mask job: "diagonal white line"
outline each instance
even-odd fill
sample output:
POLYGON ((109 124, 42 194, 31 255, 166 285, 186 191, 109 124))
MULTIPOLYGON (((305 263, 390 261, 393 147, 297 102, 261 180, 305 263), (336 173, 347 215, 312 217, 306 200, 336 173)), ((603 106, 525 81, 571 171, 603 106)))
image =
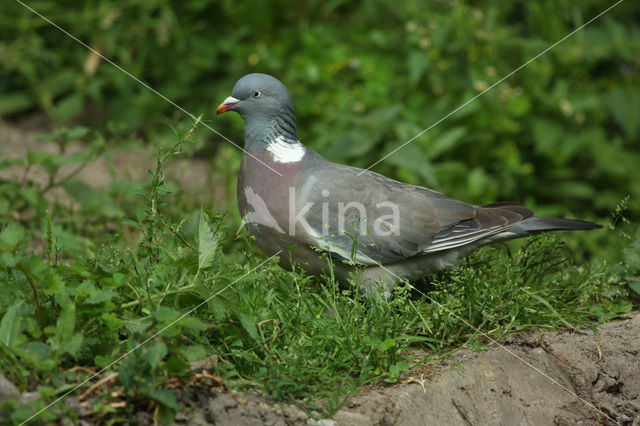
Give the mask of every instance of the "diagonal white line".
POLYGON ((358 174, 359 176, 381 162, 437 125, 484 94, 528 65, 567 39, 587 26, 622 2, 624 0, 618 0, 616 3, 609 7, 587 22, 579 27, 526 62, 499 80, 481 92, 453 110, 425 129, 369 166, 358 174))
POLYGON ((179 321, 192 313, 212 299, 239 281, 243 278, 257 269, 282 252, 282 249, 265 260, 217 292, 186 312, 176 319, 161 329, 115 360, 68 391, 21 423, 20 425, 24 425, 32 419, 55 404, 57 403, 92 379, 98 376, 112 366, 120 361, 155 337, 159 335, 179 321))
MULTIPOLYGON (((479 329, 472 325, 463 318, 457 315, 443 305, 409 283, 407 282, 408 285, 426 298, 432 303, 436 304, 440 308, 444 310, 452 316, 486 338, 492 343, 498 346, 528 366, 548 379, 552 382, 560 387, 615 423, 619 425, 621 424, 591 403, 578 395, 570 389, 559 382, 544 372, 534 365, 524 359, 479 329)), ((378 261, 377 265, 401 281, 406 281, 384 266, 378 261)), ((373 259, 360 252, 372 262, 376 263, 373 259)))
MULTIPOLYGON (((150 86, 146 83, 130 73, 126 70, 85 43, 32 8, 20 0, 14 0, 32 12, 63 33, 113 66, 143 86, 147 89, 161 98, 194 120, 198 119, 195 115, 189 112, 150 86)), ((201 122, 202 125, 227 141, 268 168, 272 171, 280 176, 284 176, 282 174, 265 163, 213 128, 209 126, 206 122, 201 122)))

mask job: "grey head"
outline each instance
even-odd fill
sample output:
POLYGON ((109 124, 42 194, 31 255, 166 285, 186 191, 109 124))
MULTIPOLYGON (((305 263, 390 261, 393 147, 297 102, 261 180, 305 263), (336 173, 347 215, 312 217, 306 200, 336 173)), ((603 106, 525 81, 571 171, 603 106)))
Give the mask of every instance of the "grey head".
POLYGON ((245 131, 247 148, 257 148, 258 145, 270 142, 279 136, 292 141, 298 141, 293 103, 286 87, 276 78, 267 74, 253 73, 244 76, 237 81, 230 96, 217 107, 217 115, 229 111, 234 111, 240 114, 245 123, 245 131))

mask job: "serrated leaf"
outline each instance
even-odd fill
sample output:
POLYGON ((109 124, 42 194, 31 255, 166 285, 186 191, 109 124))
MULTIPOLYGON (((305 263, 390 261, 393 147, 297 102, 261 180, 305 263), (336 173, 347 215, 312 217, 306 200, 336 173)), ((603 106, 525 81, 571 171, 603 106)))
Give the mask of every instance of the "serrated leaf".
POLYGON ((24 240, 26 233, 24 228, 19 224, 14 222, 10 222, 7 226, 4 227, 0 233, 0 245, 8 251, 12 251, 16 249, 19 244, 24 240))
POLYGON ((63 292, 65 288, 64 282, 61 277, 57 273, 52 272, 47 275, 45 282, 45 288, 43 292, 44 294, 49 295, 59 294, 63 292))
POLYGON ((109 300, 110 300, 119 294, 110 290, 99 290, 97 289, 95 293, 92 294, 89 298, 85 300, 85 303, 90 304, 99 304, 109 300))
POLYGON ((141 318, 128 319, 123 322, 125 326, 131 333, 141 333, 145 331, 150 327, 152 323, 152 319, 149 317, 143 317, 141 318))
POLYGON ((161 362, 163 358, 168 354, 168 350, 165 344, 161 342, 155 342, 149 346, 148 346, 146 351, 142 356, 149 364, 153 368, 157 367, 161 362))
POLYGON ((123 321, 119 318, 118 318, 116 314, 112 312, 103 312, 100 316, 101 321, 111 330, 116 330, 122 327, 123 321))
POLYGON ((18 342, 18 336, 20 332, 20 326, 22 318, 21 312, 21 308, 23 301, 19 301, 19 302, 9 307, 5 314, 0 322, 0 342, 8 347, 11 347, 18 342))
POLYGON ((69 354, 75 357, 78 353, 82 346, 84 341, 84 337, 82 333, 76 331, 68 340, 64 348, 64 352, 69 354))
POLYGON ((25 344, 25 349, 34 357, 39 361, 43 361, 49 357, 51 349, 49 345, 42 342, 36 341, 32 341, 25 344))
POLYGON ((18 262, 18 259, 12 253, 8 252, 3 252, 0 256, 0 264, 11 268, 16 266, 18 262))
POLYGON ((201 345, 190 345, 188 346, 184 346, 179 349, 180 355, 181 353, 188 362, 201 360, 206 358, 211 354, 201 345))
POLYGON ((185 317, 185 318, 181 320, 182 324, 182 327, 189 330, 199 331, 203 331, 209 328, 210 327, 206 323, 199 319, 195 317, 185 317))
POLYGON ((217 255, 219 245, 217 237, 211 228, 209 220, 205 212, 203 210, 200 215, 199 230, 199 269, 201 270, 206 269, 214 265, 217 255))
POLYGON ((155 317, 161 324, 166 325, 174 321, 182 315, 182 312, 170 307, 166 306, 160 306, 156 311, 155 317))

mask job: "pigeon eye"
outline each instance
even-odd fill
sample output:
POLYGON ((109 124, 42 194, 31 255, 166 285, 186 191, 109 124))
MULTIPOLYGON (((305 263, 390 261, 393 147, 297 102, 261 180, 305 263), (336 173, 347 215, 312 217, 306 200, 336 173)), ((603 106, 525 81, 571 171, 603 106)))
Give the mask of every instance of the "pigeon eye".
POLYGON ((262 94, 262 92, 260 91, 254 91, 252 94, 253 97, 255 98, 259 98, 262 94))

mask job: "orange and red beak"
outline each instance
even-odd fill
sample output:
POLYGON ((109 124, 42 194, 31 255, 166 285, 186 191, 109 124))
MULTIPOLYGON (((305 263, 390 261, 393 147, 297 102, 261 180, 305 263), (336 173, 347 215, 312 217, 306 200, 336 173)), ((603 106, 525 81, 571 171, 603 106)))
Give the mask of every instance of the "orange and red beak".
POLYGON ((217 115, 221 114, 230 110, 237 104, 242 101, 239 99, 235 98, 231 96, 227 98, 217 107, 216 112, 217 115))

